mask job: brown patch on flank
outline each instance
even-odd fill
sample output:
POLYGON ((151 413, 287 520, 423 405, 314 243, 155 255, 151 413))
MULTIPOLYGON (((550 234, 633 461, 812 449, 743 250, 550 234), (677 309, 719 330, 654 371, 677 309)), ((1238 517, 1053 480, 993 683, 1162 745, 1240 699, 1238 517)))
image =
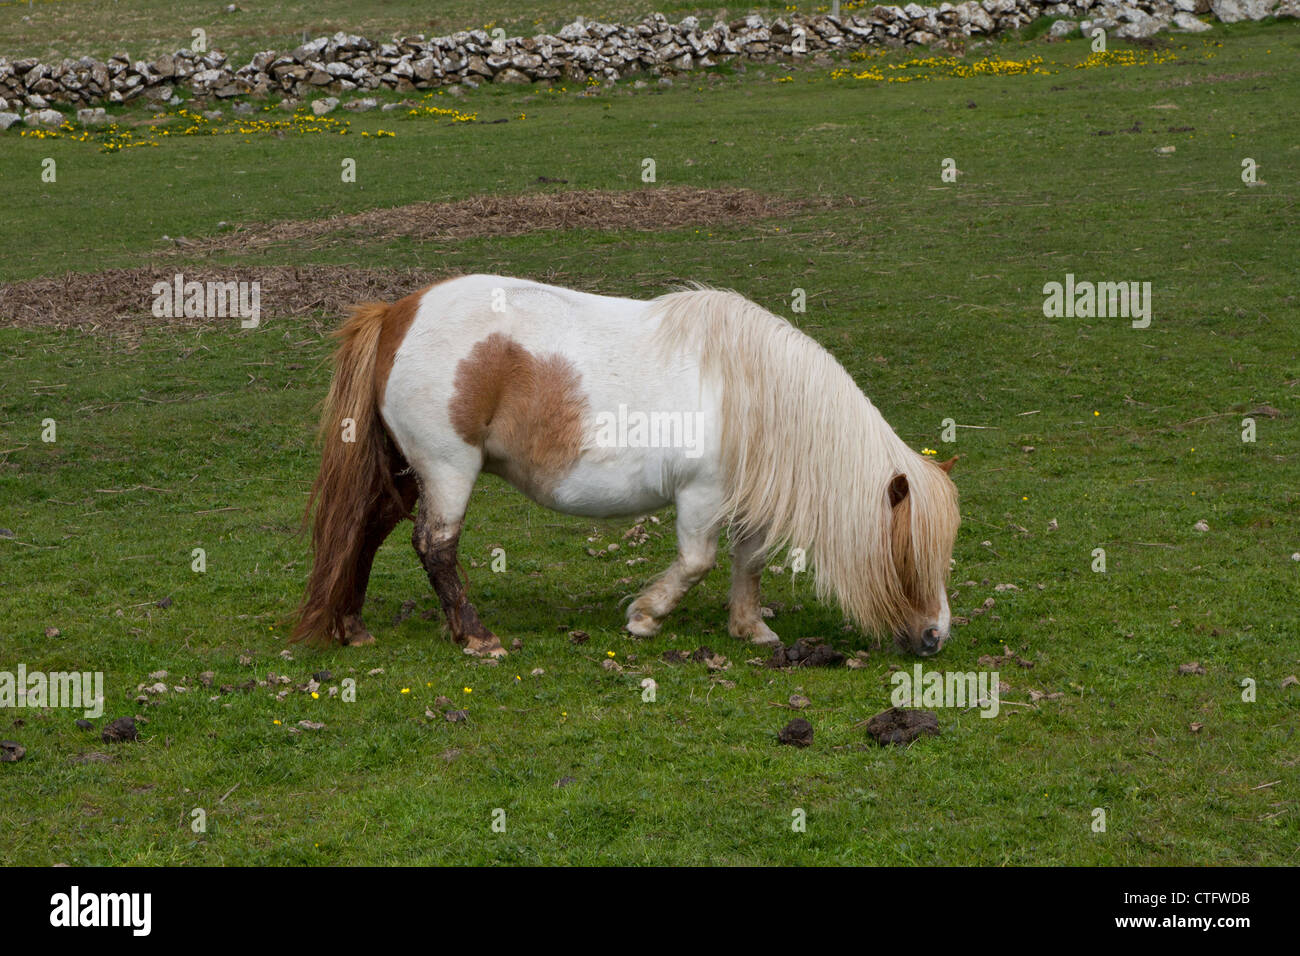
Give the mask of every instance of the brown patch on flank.
POLYGON ((579 373, 567 359, 557 354, 538 358, 503 333, 494 333, 476 344, 457 366, 449 411, 452 425, 464 441, 485 451, 485 469, 506 478, 530 494, 545 489, 568 472, 581 453, 588 400, 582 392, 579 373))
POLYGON ((374 209, 322 219, 258 223, 161 249, 155 254, 165 256, 257 251, 276 244, 293 244, 296 249, 401 239, 424 241, 458 241, 471 238, 516 236, 539 232, 577 229, 650 231, 695 226, 711 226, 786 216, 803 209, 855 203, 854 199, 789 198, 741 188, 662 187, 630 190, 561 190, 512 195, 487 195, 446 202, 420 202, 392 208, 374 209))

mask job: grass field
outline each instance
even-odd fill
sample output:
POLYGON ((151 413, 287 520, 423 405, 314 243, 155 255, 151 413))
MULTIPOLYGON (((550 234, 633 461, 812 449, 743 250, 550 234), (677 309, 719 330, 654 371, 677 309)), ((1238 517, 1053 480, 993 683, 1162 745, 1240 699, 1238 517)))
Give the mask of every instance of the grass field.
MULTIPOLYGON (((478 122, 374 112, 244 134, 184 136, 189 120, 121 111, 118 129, 157 146, 105 151, 104 141, 0 135, 1 278, 18 290, 37 277, 149 266, 164 271, 329 265, 343 284, 364 270, 517 274, 598 292, 649 298, 686 279, 732 287, 798 324, 834 352, 906 442, 964 456, 955 470, 964 519, 955 554, 953 613, 971 619, 927 667, 969 672, 1008 646, 1033 666, 1004 665, 1001 715, 940 709, 941 735, 899 750, 875 747, 857 724, 889 706, 890 671, 914 660, 855 632, 787 573, 763 579, 783 639, 821 636, 870 655, 863 669, 768 670, 726 634, 726 556, 652 641, 622 633, 622 602, 671 559, 671 533, 595 558, 633 522, 594 523, 542 511, 495 478, 480 481, 461 544, 472 596, 489 627, 524 646, 496 667, 466 658, 448 640, 404 525, 378 554, 367 609, 374 647, 282 653, 311 557, 296 529, 318 459, 313 440, 336 312, 186 325, 149 318, 150 287, 140 285, 138 319, 100 319, 96 297, 42 324, 13 323, 0 305, 0 521, 0 669, 104 671, 107 713, 86 733, 67 709, 5 711, 0 736, 27 747, 24 760, 0 765, 0 863, 89 864, 763 863, 790 864, 1293 864, 1300 855, 1298 688, 1283 681, 1300 670, 1297 291, 1299 28, 1291 21, 1223 29, 1090 58, 1085 41, 1007 40, 948 63, 902 52, 836 66, 888 79, 767 67, 680 78, 673 87, 484 91, 420 101, 472 113, 478 122), (742 188, 815 203, 784 217, 670 228, 601 228, 439 240, 352 228, 253 248, 231 226, 305 220, 470 196, 675 187, 742 188), (1077 278, 1153 283, 1152 322, 1044 317, 1043 285, 1077 278), (809 697, 814 746, 801 750, 776 744, 791 693, 809 697), (729 670, 661 660, 662 652, 706 645, 728 657, 729 670), (100 743, 107 719, 146 716, 139 743, 100 743), (274 687, 216 692, 274 672, 293 679, 282 701, 274 687), (141 705, 136 687, 162 669, 172 691, 141 705), (462 723, 424 716, 441 695, 469 713, 462 723), (325 693, 347 676, 357 681, 355 704, 325 693), (328 669, 319 699, 292 689, 328 669), (808 292, 807 313, 788 311, 794 287, 808 292), (357 182, 341 182, 342 159, 357 160, 357 182), (643 158, 656 159, 657 183, 641 182, 643 158), (1242 182, 1244 158, 1258 162, 1258 183, 1242 182), (946 418, 960 424, 955 445, 941 441, 946 418), (644 676, 658 682, 656 702, 642 702, 644 676), (954 184, 940 178, 947 157, 962 171, 954 184), (490 570, 493 548, 505 549, 507 571, 490 570), (42 442, 43 419, 57 421, 57 441, 42 442), (193 548, 206 551, 206 572, 191 571, 193 548)), ((100 30, 77 53, 118 41, 100 30)), ((14 45, 40 51, 35 27, 14 45)), ((37 5, 43 17, 77 4, 37 5)))
MULTIPOLYGON (((473 0, 444 0, 434 8, 417 0, 391 0, 361 5, 341 0, 293 0, 271 4, 239 4, 235 12, 205 0, 135 0, 129 3, 93 0, 0 0, 0 23, 4 24, 7 54, 62 58, 89 54, 108 56, 127 49, 134 56, 156 56, 190 47, 193 29, 204 29, 210 45, 245 63, 256 51, 297 46, 305 30, 309 37, 342 31, 374 38, 417 34, 446 35, 462 30, 503 28, 512 36, 554 31, 578 17, 615 23, 634 21, 657 11, 675 21, 692 14, 711 24, 714 18, 728 20, 754 12, 772 14, 798 9, 806 13, 829 10, 829 4, 791 4, 777 0, 761 0, 743 5, 704 6, 696 0, 668 0, 664 2, 605 0, 576 7, 570 0, 532 0, 528 3, 510 2, 488 7, 473 0)), ((841 5, 845 12, 874 5, 850 1, 841 5)))

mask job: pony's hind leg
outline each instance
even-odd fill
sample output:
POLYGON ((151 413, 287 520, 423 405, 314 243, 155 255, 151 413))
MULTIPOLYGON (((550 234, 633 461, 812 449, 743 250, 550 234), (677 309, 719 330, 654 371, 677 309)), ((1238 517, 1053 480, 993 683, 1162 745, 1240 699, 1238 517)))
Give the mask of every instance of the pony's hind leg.
POLYGON ((676 524, 678 553, 676 559, 664 573, 641 592, 628 608, 626 625, 629 632, 638 637, 650 637, 657 633, 664 619, 678 604, 687 591, 701 580, 715 564, 719 526, 713 517, 716 507, 715 499, 709 494, 695 495, 679 493, 677 500, 678 515, 676 524))
POLYGON ((465 512, 476 475, 445 470, 422 484, 413 535, 413 544, 443 609, 452 638, 468 654, 500 657, 506 654, 498 638, 482 624, 475 609, 468 599, 460 575, 457 558, 458 543, 465 512))
POLYGON ((342 644, 351 646, 375 643, 374 638, 365 626, 361 615, 374 558, 378 549, 401 520, 410 516, 418 495, 418 486, 413 476, 408 471, 394 475, 394 482, 401 501, 400 505, 388 495, 382 495, 372 507, 361 547, 357 555, 353 594, 342 612, 342 644))
POLYGON ((779 638, 762 619, 760 596, 760 578, 765 556, 761 549, 761 538, 758 534, 739 535, 732 543, 732 573, 729 603, 729 632, 733 637, 761 645, 773 645, 779 643, 779 638))

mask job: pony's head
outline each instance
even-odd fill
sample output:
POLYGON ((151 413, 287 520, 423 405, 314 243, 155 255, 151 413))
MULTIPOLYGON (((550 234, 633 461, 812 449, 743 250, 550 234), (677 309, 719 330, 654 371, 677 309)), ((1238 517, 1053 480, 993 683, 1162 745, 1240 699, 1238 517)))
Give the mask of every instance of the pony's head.
POLYGON ((919 656, 929 656, 938 652, 949 638, 951 619, 947 593, 948 574, 956 535, 960 521, 956 490, 948 474, 957 458, 941 463, 923 459, 911 475, 897 473, 889 483, 887 492, 891 516, 890 537, 894 565, 903 601, 894 638, 901 648, 919 656))

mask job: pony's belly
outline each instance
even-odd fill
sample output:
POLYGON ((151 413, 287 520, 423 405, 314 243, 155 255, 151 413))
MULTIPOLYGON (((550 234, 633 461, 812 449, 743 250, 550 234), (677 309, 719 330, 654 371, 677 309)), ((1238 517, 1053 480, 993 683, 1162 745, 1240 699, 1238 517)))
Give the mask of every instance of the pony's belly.
POLYGON ((580 463, 572 472, 549 489, 534 489, 531 496, 539 503, 562 513, 598 518, 618 517, 655 511, 669 504, 672 498, 661 488, 654 487, 637 475, 630 474, 625 470, 584 463, 580 463))

